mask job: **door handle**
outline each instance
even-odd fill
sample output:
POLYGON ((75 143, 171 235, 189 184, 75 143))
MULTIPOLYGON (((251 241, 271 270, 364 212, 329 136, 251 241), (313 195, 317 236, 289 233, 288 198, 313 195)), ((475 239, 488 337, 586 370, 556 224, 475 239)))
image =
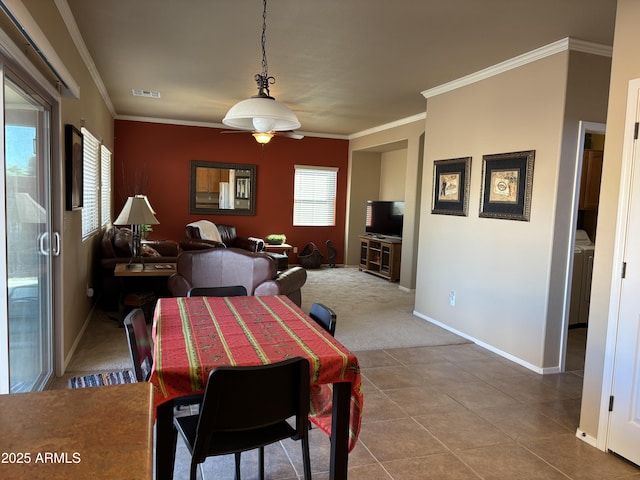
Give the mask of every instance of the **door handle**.
POLYGON ((47 232, 46 232, 39 234, 38 243, 38 249, 40 254, 43 255, 48 255, 49 253, 45 244, 46 239, 48 236, 47 232))
POLYGON ((61 245, 60 236, 59 232, 52 232, 52 242, 46 242, 49 237, 49 232, 45 232, 40 235, 38 241, 38 250, 41 255, 48 255, 59 256, 61 249, 61 245))
POLYGON ((53 245, 52 252, 53 256, 59 256, 61 249, 61 239, 59 232, 55 231, 54 233, 53 231, 53 245))

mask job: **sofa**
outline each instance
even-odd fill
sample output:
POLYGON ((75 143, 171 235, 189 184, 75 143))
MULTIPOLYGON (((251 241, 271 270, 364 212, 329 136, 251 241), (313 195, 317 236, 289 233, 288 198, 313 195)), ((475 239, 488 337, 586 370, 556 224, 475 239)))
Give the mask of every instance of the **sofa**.
POLYGON ((185 229, 185 238, 180 242, 180 246, 183 251, 208 249, 213 248, 236 248, 246 250, 252 252, 258 252, 264 250, 264 241, 258 238, 237 236, 235 226, 229 225, 214 224, 206 220, 201 220, 187 225, 185 229), (206 234, 207 230, 211 231, 214 227, 217 231, 217 235, 206 234))
MULTIPOLYGON (((129 263, 131 257, 132 233, 129 228, 112 226, 105 231, 101 241, 99 259, 99 268, 94 269, 98 277, 93 283, 101 288, 102 304, 104 308, 111 309, 116 308, 122 288, 121 284, 113 275, 117 263, 129 263)), ((179 246, 177 242, 168 240, 160 240, 158 241, 145 241, 141 247, 141 255, 145 261, 156 263, 175 263, 179 252, 179 246)), ((159 294, 168 294, 165 277, 147 277, 140 281, 159 294)), ((131 288, 138 288, 134 284, 131 288)))
POLYGON ((307 271, 300 267, 293 267, 278 273, 276 260, 265 253, 256 253, 236 248, 210 248, 205 250, 183 251, 178 255, 176 273, 168 279, 168 288, 173 296, 186 296, 191 287, 214 287, 236 285, 241 285, 245 287, 249 295, 261 296, 266 295, 287 295, 296 305, 301 306, 301 289, 307 278, 307 271))
MULTIPOLYGON (((180 244, 181 249, 185 251, 190 250, 214 248, 225 248, 227 247, 243 249, 252 252, 263 252, 265 244, 263 239, 252 237, 241 237, 237 236, 235 227, 230 225, 218 225, 206 220, 201 220, 187 225, 185 231, 185 238, 180 244), (217 238, 205 238, 207 231, 211 232, 214 227, 218 233, 212 236, 217 238)), ((277 262, 278 271, 285 271, 288 267, 288 255, 283 253, 273 252, 266 253, 277 262)))

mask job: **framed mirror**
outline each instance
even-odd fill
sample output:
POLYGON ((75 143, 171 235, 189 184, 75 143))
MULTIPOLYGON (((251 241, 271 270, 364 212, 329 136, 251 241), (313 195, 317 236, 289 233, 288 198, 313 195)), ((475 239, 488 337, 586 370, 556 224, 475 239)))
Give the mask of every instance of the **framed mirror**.
POLYGON ((191 160, 190 175, 190 214, 196 214, 200 213, 209 214, 246 215, 255 215, 255 205, 256 165, 224 163, 191 160))

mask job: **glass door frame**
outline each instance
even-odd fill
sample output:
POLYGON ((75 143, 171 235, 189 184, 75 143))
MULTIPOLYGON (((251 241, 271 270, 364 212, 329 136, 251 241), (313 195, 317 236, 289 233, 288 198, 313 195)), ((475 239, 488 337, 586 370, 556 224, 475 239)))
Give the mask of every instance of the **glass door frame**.
MULTIPOLYGON (((0 114, 2 129, 0 144, 3 160, 0 170, 2 177, 0 184, 0 206, 2 212, 6 212, 6 204, 5 137, 4 85, 6 77, 48 107, 50 113, 49 120, 49 149, 46 161, 50 185, 48 197, 49 227, 47 233, 49 237, 49 248, 53 248, 54 236, 62 230, 63 220, 62 190, 63 166, 61 113, 60 104, 61 96, 38 71, 34 70, 28 60, 18 52, 8 52, 4 48, 0 53, 0 80, 2 81, 0 97, 2 108, 0 114)), ((49 370, 38 384, 38 389, 43 389, 53 376, 61 374, 64 368, 64 356, 62 349, 63 330, 61 321, 62 315, 62 279, 61 256, 49 254, 50 271, 48 299, 49 331, 48 345, 49 370)), ((10 392, 9 363, 8 302, 8 274, 6 256, 1 256, 0 261, 0 291, 4 291, 5 295, 0 295, 0 317, 5 320, 0 323, 0 394, 10 392)), ((7 235, 0 235, 0 252, 8 252, 7 235)), ((7 231, 6 213, 1 213, 0 218, 0 230, 7 231)))

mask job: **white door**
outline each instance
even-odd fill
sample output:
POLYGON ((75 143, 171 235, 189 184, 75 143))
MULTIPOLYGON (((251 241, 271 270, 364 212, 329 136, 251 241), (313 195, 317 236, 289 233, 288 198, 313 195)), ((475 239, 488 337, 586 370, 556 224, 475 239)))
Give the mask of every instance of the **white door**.
MULTIPOLYGON (((619 309, 614 363, 612 396, 607 448, 636 464, 640 464, 640 294, 640 219, 640 142, 632 137, 624 141, 629 143, 629 157, 632 162, 631 168, 626 171, 631 172, 623 253, 624 269, 624 277, 621 284, 619 309)), ((640 86, 629 95, 630 108, 635 110, 635 130, 637 133, 640 120, 640 86)))

